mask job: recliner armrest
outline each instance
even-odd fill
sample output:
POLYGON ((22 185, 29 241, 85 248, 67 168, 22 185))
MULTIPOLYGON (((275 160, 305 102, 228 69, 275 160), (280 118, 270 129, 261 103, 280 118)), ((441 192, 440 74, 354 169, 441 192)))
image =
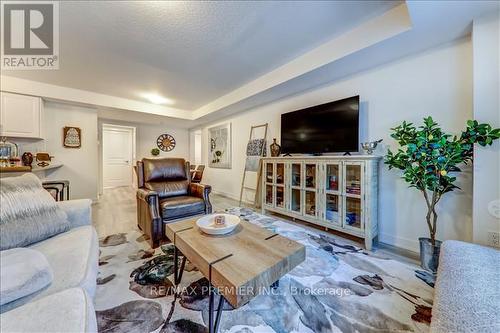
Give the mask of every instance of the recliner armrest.
POLYGON ((158 219, 160 218, 159 207, 159 200, 158 193, 155 191, 150 190, 142 188, 141 188, 137 190, 137 198, 144 201, 148 204, 150 210, 151 218, 154 219, 158 219))
POLYGON ((143 188, 139 188, 136 193, 137 205, 138 226, 149 238, 149 242, 152 248, 157 248, 164 237, 164 229, 159 204, 159 196, 157 192, 143 188))
POLYGON ((150 190, 142 188, 141 188, 137 190, 137 197, 147 202, 155 197, 158 197, 158 193, 155 191, 150 190))
POLYGON ((197 183, 191 183, 190 186, 190 195, 204 199, 208 198, 208 195, 211 191, 211 186, 209 185, 205 185, 197 183))
POLYGON ((209 195, 211 191, 211 186, 209 185, 205 185, 198 183, 191 183, 190 185, 189 192, 191 196, 197 197, 203 199, 205 203, 205 213, 208 214, 212 213, 212 206, 210 202, 209 195))

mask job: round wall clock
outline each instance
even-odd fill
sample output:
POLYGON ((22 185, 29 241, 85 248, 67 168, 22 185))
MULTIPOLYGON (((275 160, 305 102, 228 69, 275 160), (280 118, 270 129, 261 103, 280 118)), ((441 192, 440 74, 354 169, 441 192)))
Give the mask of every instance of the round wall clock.
POLYGON ((169 134, 161 134, 157 139, 157 147, 163 151, 168 152, 174 149, 176 144, 174 137, 169 134))

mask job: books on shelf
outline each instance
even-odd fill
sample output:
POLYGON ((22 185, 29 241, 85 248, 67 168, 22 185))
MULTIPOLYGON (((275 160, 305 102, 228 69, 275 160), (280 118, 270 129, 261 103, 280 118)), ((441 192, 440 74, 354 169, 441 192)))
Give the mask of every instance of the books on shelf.
POLYGON ((346 192, 350 194, 355 194, 360 195, 361 193, 361 186, 360 181, 354 180, 350 180, 346 182, 346 192))

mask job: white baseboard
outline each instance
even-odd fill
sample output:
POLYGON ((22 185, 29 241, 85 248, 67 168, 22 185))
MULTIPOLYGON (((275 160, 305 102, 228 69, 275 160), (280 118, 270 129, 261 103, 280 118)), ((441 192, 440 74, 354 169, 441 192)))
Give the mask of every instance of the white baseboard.
MULTIPOLYGON (((221 191, 213 190, 212 188, 212 193, 218 195, 234 200, 238 202, 239 202, 239 196, 233 195, 233 194, 221 191)), ((242 202, 249 205, 253 205, 253 202, 251 202, 247 200, 242 200, 242 202)))
POLYGON ((418 239, 410 239, 402 237, 396 237, 392 235, 384 233, 379 233, 379 241, 383 243, 391 245, 396 247, 405 249, 414 252, 419 253, 419 243, 418 239))

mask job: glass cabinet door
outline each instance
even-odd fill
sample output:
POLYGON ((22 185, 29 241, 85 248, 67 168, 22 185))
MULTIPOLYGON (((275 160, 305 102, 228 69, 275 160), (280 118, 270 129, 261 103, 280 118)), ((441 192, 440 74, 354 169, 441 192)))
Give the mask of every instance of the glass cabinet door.
POLYGON ((274 178, 273 175, 274 171, 273 168, 273 163, 268 163, 270 162, 266 163, 266 183, 273 183, 274 178))
POLYGON ((279 208, 285 208, 285 197, 284 186, 276 186, 276 207, 279 208))
POLYGON ((284 184, 285 170, 285 164, 283 163, 276 163, 276 181, 275 179, 276 184, 284 184))
POLYGON ((293 157, 289 159, 266 159, 262 170, 264 178, 261 184, 263 188, 263 209, 267 209, 336 230, 345 230, 349 233, 357 236, 364 235, 365 225, 365 214, 371 213, 368 198, 364 188, 365 184, 366 170, 371 171, 362 159, 342 159, 332 158, 310 159, 306 158, 301 160, 293 157))
POLYGON ((334 194, 326 194, 326 198, 324 210, 324 218, 329 222, 335 223, 340 225, 341 219, 341 213, 340 209, 341 203, 341 199, 340 195, 334 194))
POLYGON ((361 196, 361 165, 357 164, 345 164, 345 194, 351 194, 357 196, 361 196))
POLYGON ((345 200, 346 200, 345 225, 347 227, 359 229, 363 229, 362 220, 362 207, 360 198, 346 197, 345 200))
POLYGON ((302 186, 301 185, 301 164, 299 163, 292 163, 291 166, 291 186, 298 187, 302 186))
POLYGON ((305 194, 304 214, 313 217, 317 216, 316 215, 316 195, 315 191, 311 191, 307 190, 306 189, 305 194))
POLYGON ((273 186, 269 185, 266 185, 266 196, 265 201, 266 205, 268 205, 272 206, 273 204, 273 186))
POLYGON ((301 190, 292 188, 291 191, 291 204, 290 208, 293 212, 297 213, 301 213, 301 190))
POLYGON ((363 193, 362 184, 363 180, 362 163, 356 162, 346 162, 344 165, 344 200, 344 218, 343 225, 345 228, 356 229, 364 229, 363 220, 363 199, 362 195, 363 193))
POLYGON ((326 187, 326 191, 328 191, 339 192, 340 186, 339 187, 340 177, 340 165, 338 164, 327 164, 326 166, 325 183, 326 187))
POLYGON ((309 188, 314 189, 316 188, 316 165, 314 164, 305 164, 305 178, 304 176, 305 184, 305 188, 309 188))

